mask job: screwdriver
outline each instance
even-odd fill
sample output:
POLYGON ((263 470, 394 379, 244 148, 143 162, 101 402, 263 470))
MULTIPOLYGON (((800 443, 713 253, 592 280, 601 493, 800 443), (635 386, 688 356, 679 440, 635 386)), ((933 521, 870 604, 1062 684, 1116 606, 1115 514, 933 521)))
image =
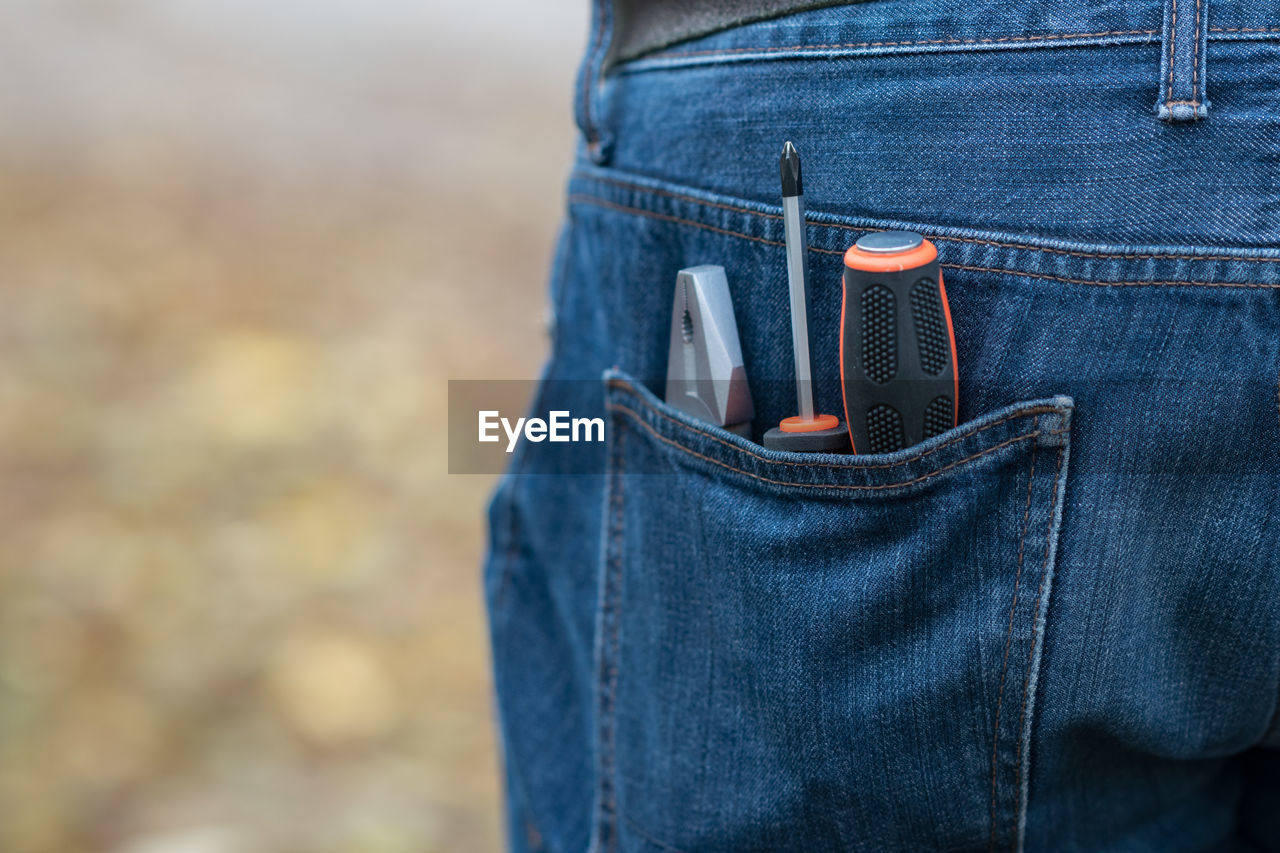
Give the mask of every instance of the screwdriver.
POLYGON ((957 424, 958 377, 956 369, 956 343, 946 291, 935 245, 915 232, 891 231, 865 234, 845 253, 840 348, 842 391, 851 442, 855 453, 890 453, 946 432, 957 424))
POLYGON ((808 264, 807 259, 808 250, 804 219, 804 202, 800 158, 793 144, 788 140, 784 145, 780 160, 784 227, 798 408, 799 414, 782 420, 778 426, 767 431, 763 441, 766 448, 799 452, 838 452, 849 448, 849 433, 835 415, 815 414, 811 356, 809 349, 809 319, 807 295, 808 264))

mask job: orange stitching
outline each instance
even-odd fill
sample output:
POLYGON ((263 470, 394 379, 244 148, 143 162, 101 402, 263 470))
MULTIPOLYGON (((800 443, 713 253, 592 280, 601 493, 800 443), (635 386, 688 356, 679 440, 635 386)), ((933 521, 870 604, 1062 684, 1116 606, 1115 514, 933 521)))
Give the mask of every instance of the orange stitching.
POLYGON ((1196 0, 1196 5, 1195 22, 1193 30, 1194 41, 1193 54, 1193 68, 1192 105, 1196 106, 1195 102, 1198 98, 1198 54, 1200 38, 1199 35, 1201 0, 1196 0))
MULTIPOLYGON (((997 268, 991 268, 953 264, 941 264, 942 267, 972 271, 997 273, 1053 280, 1067 283, 1104 286, 1199 286, 1208 287, 1280 289, 1280 284, 1272 284, 1237 282, 1165 281, 1113 281, 1074 279, 1055 275, 997 268)), ((696 221, 617 204, 589 195, 575 194, 568 197, 568 201, 592 204, 620 211, 696 227, 773 246, 782 247, 783 243, 705 224, 696 221)), ((810 247, 811 251, 827 254, 843 255, 843 252, 810 247)))
POLYGON ((1212 32, 1233 32, 1255 33, 1253 32, 1267 33, 1280 32, 1280 27, 1259 28, 1241 27, 1233 28, 1211 27, 1208 29, 1212 32))
POLYGON ((610 379, 608 386, 622 390, 650 411, 680 428, 708 438, 730 449, 771 465, 798 466, 809 468, 828 468, 838 470, 873 470, 900 467, 922 459, 967 438, 974 436, 1014 419, 1059 411, 1053 407, 1041 406, 1010 414, 1001 419, 949 440, 938 446, 918 453, 898 462, 874 464, 801 462, 770 459, 738 446, 696 426, 677 420, 638 395, 630 385, 621 379, 610 379))
POLYGON ((876 491, 909 486, 932 478, 954 468, 1018 442, 1038 436, 1041 432, 1030 432, 1017 436, 913 479, 896 483, 863 485, 857 484, 823 484, 794 482, 771 479, 734 466, 700 453, 658 433, 654 427, 643 420, 639 413, 624 405, 610 403, 606 407, 612 411, 625 412, 657 439, 677 450, 718 466, 769 484, 810 489, 833 489, 845 491, 876 491))
POLYGON ((701 228, 725 235, 738 237, 762 243, 770 246, 783 247, 784 243, 739 232, 720 228, 695 221, 679 217, 613 203, 592 196, 578 195, 570 195, 568 201, 590 203, 624 212, 637 214, 675 223, 701 228))
MULTIPOLYGON (((991 774, 991 790, 989 850, 994 850, 996 818, 998 750, 1000 716, 1014 621, 1019 594, 1021 572, 1023 567, 1025 538, 1028 528, 1030 507, 1034 480, 1036 456, 1036 448, 1033 444, 1026 501, 1018 551, 1017 567, 1005 643, 1001 674, 998 688, 993 739, 991 774)), ((1033 424, 1033 431, 1038 427, 1038 415, 1033 424)))
POLYGON ((929 239, 965 243, 972 243, 997 247, 1043 252, 1090 259, 1102 258, 1176 260, 1180 259, 1196 261, 1217 260, 1254 262, 1259 261, 1280 263, 1280 258, 1250 258, 1232 255, 1199 255, 1164 253, 1083 252, 1031 245, 971 238, 938 236, 931 235, 929 239))
MULTIPOLYGON (((1089 259, 1104 258, 1208 261, 1213 260, 1280 263, 1280 258, 1248 258, 1236 255, 1200 255, 1165 253, 1084 252, 1032 245, 974 238, 943 236, 928 234, 930 240, 974 244, 1042 252, 1089 259)), ((781 220, 782 215, 758 211, 745 207, 705 200, 685 194, 604 177, 579 173, 584 179, 644 193, 659 195, 687 201, 697 204, 769 219, 781 220)), ((808 227, 831 228, 855 232, 871 232, 884 230, 878 228, 854 226, 840 223, 822 223, 805 219, 808 227)), ((830 253, 832 250, 816 250, 830 253)))
POLYGON ((749 52, 762 53, 775 53, 805 50, 830 50, 888 46, 892 47, 943 44, 986 44, 1079 39, 1125 35, 1155 35, 1157 30, 1130 30, 1086 33, 1049 34, 1034 36, 1011 36, 994 38, 960 39, 949 37, 938 39, 911 41, 879 41, 856 43, 837 43, 804 45, 726 48, 701 51, 677 52, 665 52, 654 54, 650 59, 680 58, 749 52))
MULTIPOLYGON (((781 220, 783 215, 754 210, 726 203, 721 203, 700 199, 696 197, 659 188, 649 187, 612 178, 582 174, 585 178, 592 181, 625 189, 634 190, 696 203, 705 206, 753 215, 768 219, 781 220)), ((851 230, 862 230, 849 226, 822 226, 847 228, 851 230)), ((810 223, 806 224, 823 225, 820 223, 810 223)))
POLYGON ((1172 101, 1173 95, 1173 80, 1175 64, 1174 65, 1176 46, 1177 4, 1177 0, 1173 0, 1172 5, 1171 31, 1170 38, 1169 65, 1167 95, 1166 100, 1166 107, 1172 101))
POLYGON ((1200 102, 1196 99, 1189 100, 1167 101, 1165 106, 1180 105, 1184 105, 1199 106, 1200 102))
MULTIPOLYGON (((1057 499, 1060 488, 1059 479, 1061 472, 1064 450, 1060 447, 1058 453, 1046 533, 1045 553, 1032 623, 1032 633, 1027 662, 1019 721, 1017 729, 1018 733, 1017 757, 1015 767, 1015 792, 1021 792, 1022 748, 1029 687, 1032 671, 1032 663, 1037 646, 1036 627, 1042 606, 1053 532, 1054 516, 1057 506, 1057 499)), ((1017 815, 1015 809, 1014 834, 1014 847, 1017 847, 1017 815)))
POLYGON ((1239 288, 1280 289, 1280 284, 1229 282, 1173 281, 1104 281, 1076 279, 1048 274, 953 264, 939 264, 943 267, 970 271, 998 273, 1046 279, 1076 284, 1107 286, 1189 286, 1239 288))

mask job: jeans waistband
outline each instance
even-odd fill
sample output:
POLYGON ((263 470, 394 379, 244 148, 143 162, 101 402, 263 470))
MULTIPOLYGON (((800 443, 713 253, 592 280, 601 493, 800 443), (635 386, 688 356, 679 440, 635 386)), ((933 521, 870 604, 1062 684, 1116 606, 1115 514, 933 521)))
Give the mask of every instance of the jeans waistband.
POLYGON ((592 46, 579 83, 585 159, 603 167, 765 203, 777 197, 776 159, 783 138, 791 138, 803 153, 811 208, 872 220, 895 220, 1119 246, 1280 247, 1280 17, 1257 0, 1041 0, 1025 2, 902 0, 827 7, 736 27, 658 50, 603 71, 611 8, 601 0, 592 46))
POLYGON ((727 0, 721 3, 646 3, 641 0, 593 0, 591 34, 580 70, 575 111, 593 160, 606 161, 610 138, 600 119, 598 101, 606 73, 736 61, 801 59, 821 55, 1016 49, 1126 43, 1160 44, 1160 65, 1151 72, 1152 98, 1157 116, 1164 121, 1193 121, 1207 117, 1210 103, 1206 91, 1212 72, 1207 66, 1209 41, 1280 41, 1280 13, 1270 0, 1101 0, 1085 4, 1069 0, 1036 0, 1029 2, 923 0, 889 3, 874 0, 836 5, 820 0, 727 0), (787 17, 766 28, 749 24, 781 15, 787 17))

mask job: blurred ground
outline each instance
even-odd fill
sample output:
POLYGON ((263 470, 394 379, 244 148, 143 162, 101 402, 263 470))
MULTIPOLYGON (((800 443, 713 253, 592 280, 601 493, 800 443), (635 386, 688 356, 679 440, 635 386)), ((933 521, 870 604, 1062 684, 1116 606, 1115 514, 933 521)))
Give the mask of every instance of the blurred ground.
POLYGON ((543 355, 543 288, 573 135, 569 104, 573 66, 585 34, 585 4, 362 2, 355 0, 7 0, 0 13, 0 538, 0 851, 159 853, 481 851, 500 847, 499 798, 479 569, 488 478, 446 476, 444 409, 447 378, 533 378, 543 355))

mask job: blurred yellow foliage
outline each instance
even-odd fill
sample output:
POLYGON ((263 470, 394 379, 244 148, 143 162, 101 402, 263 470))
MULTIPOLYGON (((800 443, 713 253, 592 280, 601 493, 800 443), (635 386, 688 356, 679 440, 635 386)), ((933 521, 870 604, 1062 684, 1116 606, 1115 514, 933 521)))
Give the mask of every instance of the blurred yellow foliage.
POLYGON ((376 530, 369 516, 370 499, 339 479, 307 484, 295 492, 279 499, 266 508, 266 522, 270 529, 281 568, 321 576, 333 576, 345 572, 355 572, 368 565, 367 552, 374 544, 373 538, 376 530))
POLYGON ((315 350, 299 337, 266 330, 237 328, 219 332, 203 342, 190 379, 181 385, 194 421, 218 437, 232 443, 267 446, 295 441, 310 430, 314 422, 316 386, 320 380, 315 350))
POLYGON ((175 4, 145 0, 14 0, 0 11, 0 52, 13 85, 0 88, 0 285, 0 835, 2 853, 402 853, 496 850, 500 845, 500 799, 480 577, 483 507, 492 479, 447 476, 444 405, 449 378, 533 378, 541 358, 544 284, 574 127, 564 104, 584 23, 566 26, 567 48, 527 34, 520 21, 556 14, 540 7, 458 7, 453 20, 430 4, 175 4), (521 47, 507 65, 493 46, 495 19, 521 47))
POLYGON ((302 736, 321 746, 336 747, 360 744, 386 734, 394 724, 400 709, 390 677, 381 657, 368 641, 357 636, 330 631, 311 631, 287 639, 275 653, 270 670, 270 681, 275 700, 287 720, 302 736))

